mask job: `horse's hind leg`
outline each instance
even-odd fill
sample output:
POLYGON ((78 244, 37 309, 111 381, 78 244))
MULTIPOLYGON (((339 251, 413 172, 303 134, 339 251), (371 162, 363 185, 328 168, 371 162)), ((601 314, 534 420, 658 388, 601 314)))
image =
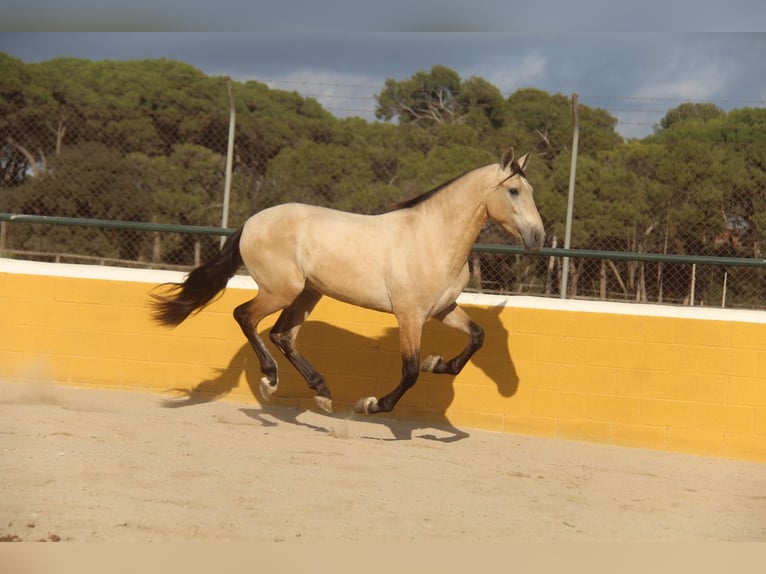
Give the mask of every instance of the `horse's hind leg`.
POLYGON ((301 326, 322 296, 319 292, 307 288, 287 307, 283 311, 270 333, 270 338, 290 362, 306 380, 309 387, 316 392, 315 400, 319 407, 329 413, 332 412, 331 394, 325 383, 323 376, 301 355, 296 346, 296 340, 301 326))
POLYGON ((256 354, 261 364, 261 371, 264 375, 261 380, 260 391, 262 398, 268 402, 272 394, 277 390, 278 382, 278 365, 257 332, 257 326, 263 318, 277 311, 286 305, 278 303, 264 293, 260 293, 255 298, 235 308, 233 315, 256 354))
POLYGON ((476 351, 482 346, 484 339, 483 329, 476 323, 459 307, 455 303, 434 317, 450 327, 455 328, 469 335, 469 342, 460 354, 449 360, 445 360, 441 355, 431 355, 424 360, 420 370, 441 374, 458 374, 476 351))

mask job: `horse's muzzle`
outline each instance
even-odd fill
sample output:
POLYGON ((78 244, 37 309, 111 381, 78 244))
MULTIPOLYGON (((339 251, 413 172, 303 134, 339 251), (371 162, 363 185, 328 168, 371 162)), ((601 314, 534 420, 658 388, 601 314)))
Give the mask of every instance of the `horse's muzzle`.
POLYGON ((524 248, 530 251, 538 251, 544 244, 546 235, 544 230, 541 228, 532 228, 527 232, 522 234, 522 241, 524 248))

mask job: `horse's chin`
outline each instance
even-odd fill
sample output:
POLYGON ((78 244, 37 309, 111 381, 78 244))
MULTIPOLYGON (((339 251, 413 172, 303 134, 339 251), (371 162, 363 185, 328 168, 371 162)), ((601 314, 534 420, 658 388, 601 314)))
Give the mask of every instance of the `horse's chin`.
POLYGON ((543 245, 543 241, 538 241, 530 242, 522 241, 524 248, 528 251, 532 252, 536 252, 541 249, 543 245))

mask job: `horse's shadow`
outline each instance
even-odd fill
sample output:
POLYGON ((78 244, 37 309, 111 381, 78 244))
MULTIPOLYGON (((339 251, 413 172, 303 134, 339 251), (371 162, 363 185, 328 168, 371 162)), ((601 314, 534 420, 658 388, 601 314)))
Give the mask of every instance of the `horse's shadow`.
POLYGON ((440 423, 426 423, 377 417, 371 418, 354 415, 348 415, 341 412, 332 414, 322 413, 328 420, 328 425, 322 425, 300 419, 305 411, 294 408, 276 406, 267 404, 259 408, 240 408, 240 412, 260 423, 264 427, 275 427, 282 423, 303 427, 313 431, 345 439, 348 431, 338 431, 336 422, 341 421, 348 422, 352 420, 362 422, 366 425, 383 425, 390 433, 392 438, 387 438, 375 433, 371 427, 369 432, 357 436, 361 438, 384 441, 409 440, 415 438, 445 442, 455 442, 468 437, 468 433, 452 425, 448 422, 440 423), (416 435, 415 430, 430 429, 437 432, 428 432, 416 435))
MULTIPOLYGON (((211 402, 229 394, 239 385, 243 374, 251 393, 259 399, 260 406, 256 408, 241 408, 241 412, 264 426, 275 426, 281 423, 303 426, 315 431, 333 434, 332 424, 326 426, 301 420, 301 415, 310 409, 300 405, 313 403, 311 392, 303 380, 278 352, 273 352, 280 365, 280 389, 270 403, 262 403, 258 389, 261 380, 260 365, 249 343, 245 342, 232 357, 227 366, 218 370, 213 377, 200 382, 190 388, 174 388, 179 397, 164 400, 163 407, 174 408, 196 405, 211 402), (291 398, 287 400, 280 398, 280 393, 291 398), (309 400, 295 400, 299 397, 309 400)), ((439 385, 439 392, 430 394, 428 409, 422 423, 397 417, 397 408, 389 419, 379 415, 370 416, 354 415, 351 406, 355 390, 348 385, 344 388, 342 381, 334 381, 331 374, 327 376, 327 384, 333 392, 336 411, 328 416, 328 422, 337 419, 362 421, 374 425, 384 425, 395 438, 387 440, 408 440, 414 437, 452 443, 467 438, 469 434, 453 425, 445 415, 454 398, 454 376, 423 374, 420 379, 430 378, 428 383, 439 385), (431 429, 439 433, 414 434, 418 429, 431 429)), ((300 347, 320 372, 325 372, 323 363, 332 360, 322 356, 328 352, 327 342, 332 340, 334 352, 354 353, 357 349, 380 350, 392 358, 391 369, 379 376, 386 379, 385 393, 397 384, 396 375, 401 365, 398 354, 398 329, 390 326, 380 338, 371 339, 321 321, 308 321, 301 331, 300 347)), ((504 343, 494 345, 493 353, 478 351, 471 360, 497 385, 497 392, 504 397, 512 397, 516 391, 520 382, 507 345, 507 331, 500 320, 501 307, 466 309, 472 318, 484 327, 488 339, 504 343)), ((436 322, 429 322, 424 330, 422 357, 434 352, 451 358, 466 344, 465 336, 436 322), (441 341, 446 341, 449 348, 435 349, 433 343, 429 344, 429 336, 442 329, 441 341)), ((400 406, 406 405, 406 394, 400 406)))

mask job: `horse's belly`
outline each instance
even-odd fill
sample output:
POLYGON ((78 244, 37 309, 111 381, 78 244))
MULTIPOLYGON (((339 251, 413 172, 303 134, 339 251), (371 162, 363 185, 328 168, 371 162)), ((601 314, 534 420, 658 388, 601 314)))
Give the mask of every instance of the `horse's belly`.
POLYGON ((311 274, 307 279, 308 285, 327 296, 343 302, 379 311, 392 312, 391 301, 384 282, 370 277, 368 274, 350 269, 345 269, 338 272, 331 277, 327 277, 322 274, 311 274))

